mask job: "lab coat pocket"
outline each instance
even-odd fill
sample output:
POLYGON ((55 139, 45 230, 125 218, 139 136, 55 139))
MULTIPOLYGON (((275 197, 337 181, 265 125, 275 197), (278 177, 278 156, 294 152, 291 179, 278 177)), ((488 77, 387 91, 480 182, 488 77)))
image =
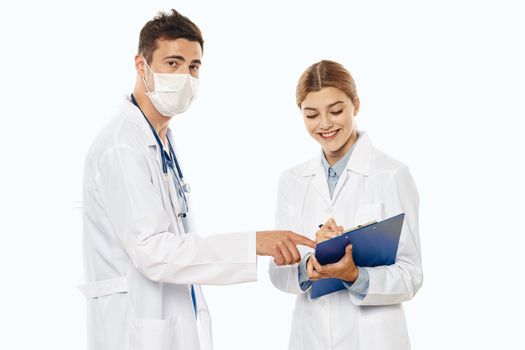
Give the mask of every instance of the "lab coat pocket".
POLYGON ((128 297, 127 293, 128 289, 127 282, 125 277, 118 277, 114 278, 91 282, 82 286, 79 286, 79 290, 83 293, 87 300, 88 306, 87 312, 88 320, 87 326, 90 334, 95 335, 88 339, 88 349, 121 349, 126 340, 125 336, 126 332, 126 320, 128 316, 128 297), (112 335, 111 339, 104 336, 110 331, 112 335))
POLYGON ((162 320, 148 319, 142 319, 134 318, 130 320, 129 329, 129 350, 177 350, 186 348, 182 342, 182 324, 180 314, 179 316, 162 320))
POLYGON ((382 220, 383 210, 383 202, 375 202, 373 203, 361 204, 358 208, 355 215, 354 224, 355 226, 364 224, 368 223, 372 221, 378 221, 382 220))

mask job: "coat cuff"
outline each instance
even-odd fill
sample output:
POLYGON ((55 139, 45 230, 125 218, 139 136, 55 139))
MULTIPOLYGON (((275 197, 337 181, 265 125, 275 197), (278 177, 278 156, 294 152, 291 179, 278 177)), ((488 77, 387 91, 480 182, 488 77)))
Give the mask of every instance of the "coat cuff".
POLYGON ((299 285, 302 291, 306 291, 311 287, 312 283, 309 279, 308 277, 307 270, 307 262, 309 258, 313 253, 308 253, 302 256, 300 264, 298 266, 298 277, 299 285))

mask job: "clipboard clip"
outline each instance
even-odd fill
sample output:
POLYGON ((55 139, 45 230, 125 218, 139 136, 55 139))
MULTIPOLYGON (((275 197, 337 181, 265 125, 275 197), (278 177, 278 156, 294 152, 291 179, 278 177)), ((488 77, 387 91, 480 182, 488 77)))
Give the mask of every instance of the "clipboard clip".
POLYGON ((367 223, 363 224, 357 226, 344 231, 343 234, 346 234, 355 230, 360 229, 364 227, 366 227, 377 223, 377 221, 375 220, 367 223))

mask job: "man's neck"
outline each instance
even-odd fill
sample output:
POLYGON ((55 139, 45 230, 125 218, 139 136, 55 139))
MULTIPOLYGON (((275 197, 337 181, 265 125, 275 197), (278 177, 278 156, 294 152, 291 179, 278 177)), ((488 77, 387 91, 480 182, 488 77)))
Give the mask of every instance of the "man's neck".
POLYGON ((169 124, 170 118, 164 116, 160 114, 152 104, 147 95, 144 93, 135 89, 133 94, 136 101, 142 111, 157 133, 162 142, 165 147, 167 146, 167 136, 166 136, 169 124))

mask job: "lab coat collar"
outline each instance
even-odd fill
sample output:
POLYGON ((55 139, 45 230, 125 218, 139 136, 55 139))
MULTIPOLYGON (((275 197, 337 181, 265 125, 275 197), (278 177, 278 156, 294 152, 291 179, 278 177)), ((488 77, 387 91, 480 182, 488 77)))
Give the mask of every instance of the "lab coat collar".
POLYGON ((366 133, 359 131, 360 135, 355 146, 355 148, 348 162, 347 166, 347 170, 349 170, 365 176, 369 175, 371 171, 371 155, 373 151, 373 146, 370 139, 366 133))
MULTIPOLYGON (((121 109, 127 116, 129 120, 141 130, 145 138, 146 143, 149 148, 153 146, 157 148, 158 146, 155 136, 154 136, 150 126, 141 111, 138 107, 134 105, 129 96, 125 96, 124 100, 121 105, 121 109)), ((168 127, 167 135, 171 138, 171 131, 168 127)))
MULTIPOLYGON (((360 136, 358 138, 354 149, 347 164, 346 169, 360 174, 366 176, 370 175, 371 160, 370 156, 373 150, 373 146, 368 136, 365 132, 359 131, 360 136)), ((301 172, 301 176, 308 176, 324 174, 324 168, 321 161, 322 153, 321 155, 308 162, 301 172)))

